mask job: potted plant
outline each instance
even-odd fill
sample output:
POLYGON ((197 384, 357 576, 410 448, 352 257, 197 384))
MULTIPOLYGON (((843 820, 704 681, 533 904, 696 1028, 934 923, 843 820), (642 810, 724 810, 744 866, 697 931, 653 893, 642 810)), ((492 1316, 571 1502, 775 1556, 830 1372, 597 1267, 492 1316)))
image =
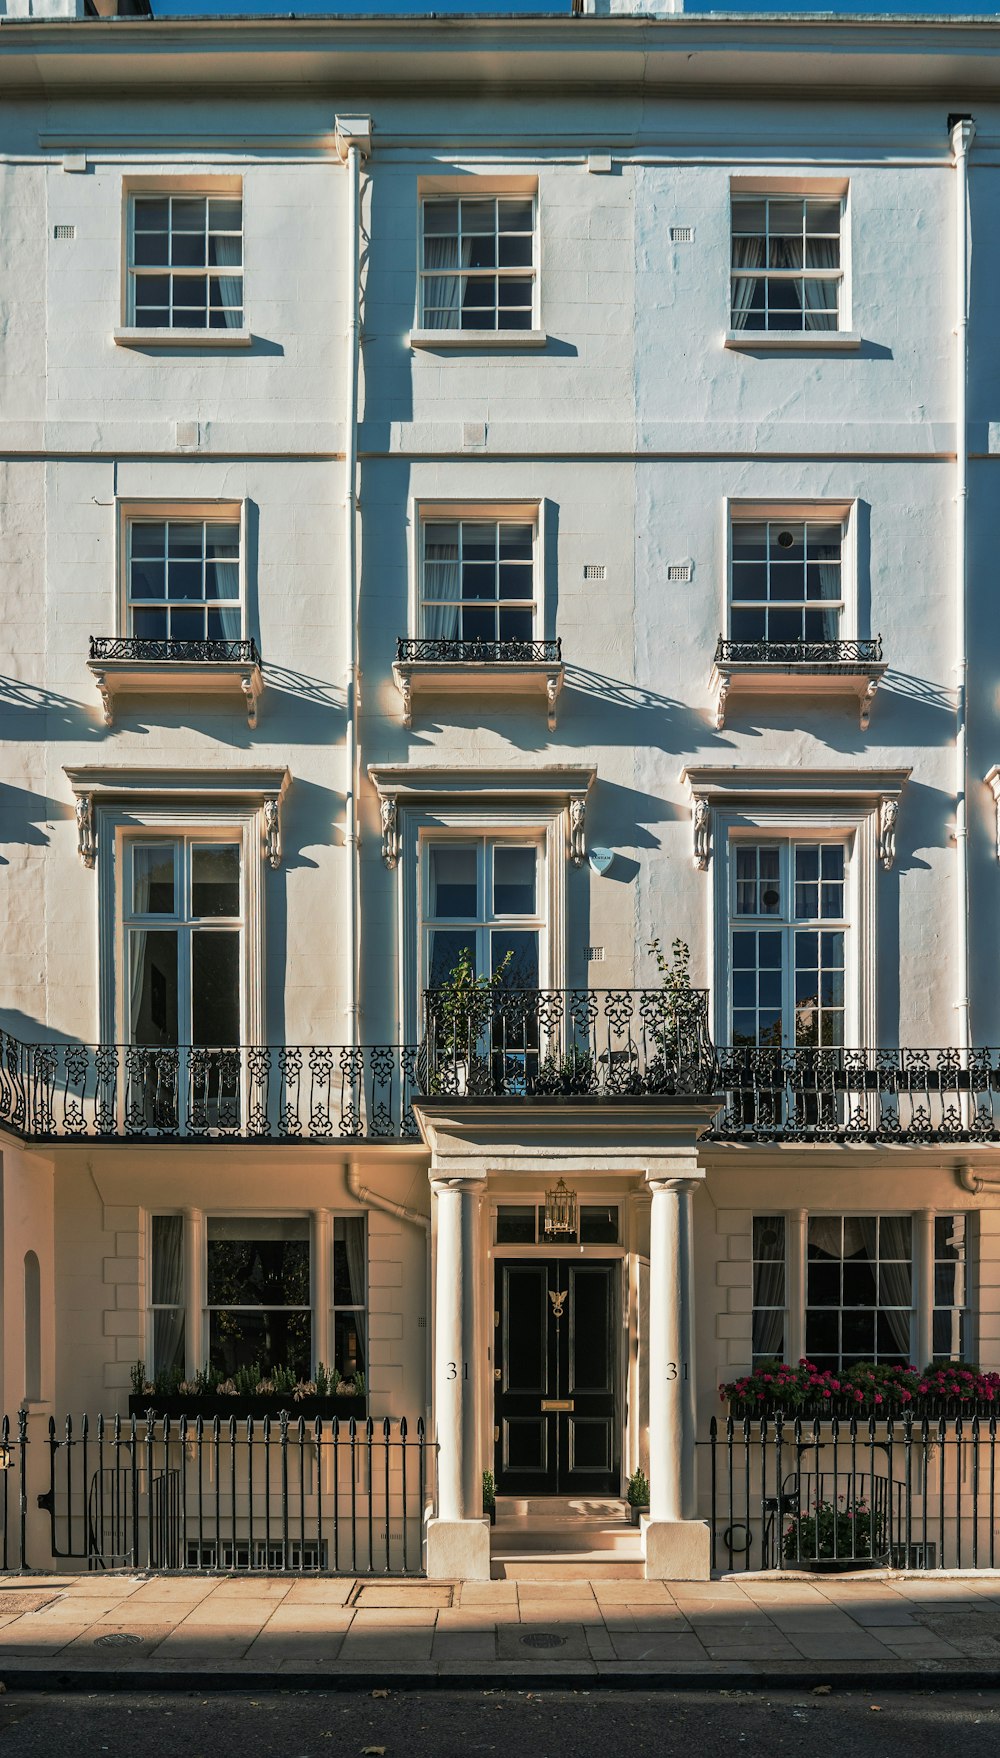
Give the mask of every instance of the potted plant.
POLYGON ((595 1065, 593 1057, 585 1051, 573 1046, 563 1057, 551 1054, 546 1057, 540 1068, 534 1084, 534 1091, 541 1096, 570 1095, 588 1094, 596 1091, 595 1065))
POLYGON ((292 1421, 338 1418, 364 1420, 367 1415, 367 1389, 365 1375, 359 1371, 345 1379, 336 1368, 330 1369, 319 1363, 314 1380, 302 1380, 289 1368, 277 1367, 263 1372, 258 1362, 238 1369, 232 1378, 226 1378, 219 1369, 207 1364, 188 1381, 178 1369, 147 1377, 144 1362, 137 1361, 131 1371, 130 1416, 145 1417, 151 1410, 157 1418, 219 1419, 273 1418, 286 1411, 292 1421))
POLYGON ((888 1554, 883 1554, 884 1522, 880 1514, 874 1517, 867 1500, 852 1500, 848 1506, 842 1494, 836 1504, 826 1499, 817 1500, 810 1512, 801 1513, 794 1518, 784 1532, 782 1546, 784 1560, 796 1568, 823 1573, 843 1573, 876 1568, 889 1562, 888 1554))
POLYGON ((922 1372, 911 1365, 860 1362, 838 1371, 820 1370, 804 1357, 795 1367, 777 1360, 759 1360, 751 1373, 720 1385, 720 1396, 734 1418, 772 1418, 780 1414, 787 1420, 837 1417, 843 1419, 921 1419, 963 1414, 985 1416, 1000 1409, 1000 1375, 966 1363, 930 1364, 922 1372))
POLYGON ((484 1470, 482 1474, 482 1494, 484 1515, 488 1516, 491 1527, 496 1524, 496 1491, 494 1474, 489 1470, 484 1470))
POLYGON ((660 994, 654 1004, 644 1003, 643 1025, 647 1035, 647 1053, 645 1066, 634 1069, 631 1083, 635 1091, 646 1093, 676 1092, 679 1087, 691 1087, 691 1072, 700 1069, 708 1041, 704 1038, 703 995, 692 986, 690 971, 690 948, 679 937, 673 940, 669 956, 664 952, 659 938, 654 938, 646 948, 655 961, 660 979, 660 994))
POLYGON ((463 947, 456 963, 441 986, 427 994, 427 1025, 430 1055, 429 1088, 431 1095, 454 1094, 461 1097, 481 1089, 484 1060, 476 1047, 490 1025, 496 992, 503 987, 505 973, 513 955, 510 951, 491 976, 475 974, 470 947, 463 947))
POLYGON ((627 1487, 626 1498, 629 1509, 630 1521, 633 1526, 639 1526, 643 1515, 648 1516, 650 1491, 648 1479, 642 1469, 637 1469, 630 1476, 627 1487))

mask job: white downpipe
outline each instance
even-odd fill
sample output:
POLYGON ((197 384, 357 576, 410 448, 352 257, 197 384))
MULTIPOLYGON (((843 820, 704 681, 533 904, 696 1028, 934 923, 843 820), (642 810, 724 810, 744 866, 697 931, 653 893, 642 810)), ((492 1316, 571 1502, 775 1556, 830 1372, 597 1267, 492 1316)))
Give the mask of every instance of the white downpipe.
POLYGON ((373 1207, 420 1228, 429 1235, 430 1227, 430 1217, 373 1191, 361 1183, 361 1169, 357 1162, 346 1162, 346 1179, 349 1192, 360 1203, 366 1206, 373 1207))
POLYGON ((359 683, 358 650, 359 595, 357 526, 358 410, 360 363, 360 180, 362 155, 370 150, 371 123, 368 117, 336 117, 336 146, 346 165, 348 181, 347 251, 347 284, 348 288, 344 466, 345 547, 344 552, 346 717, 344 771, 345 812, 344 833, 348 859, 345 913, 347 1042, 351 1048, 359 1043, 358 920, 358 745, 359 683))
POLYGON ((955 788, 957 983, 957 1048, 966 1062, 971 1045, 970 972, 968 916, 969 874, 967 781, 968 760, 968 338, 969 272, 968 154, 976 131, 971 116, 955 120, 951 133, 956 175, 956 378, 955 397, 956 453, 955 522, 956 690, 955 788))

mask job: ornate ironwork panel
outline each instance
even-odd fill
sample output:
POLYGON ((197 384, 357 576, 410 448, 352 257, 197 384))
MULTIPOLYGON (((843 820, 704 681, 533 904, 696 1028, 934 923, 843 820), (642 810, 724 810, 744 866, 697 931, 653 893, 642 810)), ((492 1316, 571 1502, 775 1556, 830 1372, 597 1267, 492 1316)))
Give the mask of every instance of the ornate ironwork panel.
POLYGON ((882 662, 882 642, 879 636, 865 640, 795 641, 737 641, 719 637, 715 657, 716 663, 789 665, 806 663, 817 665, 861 665, 882 662))
POLYGON ((260 664, 260 657, 254 640, 229 640, 225 639, 181 640, 140 638, 92 637, 90 641, 90 659, 97 662, 114 660, 157 663, 167 661, 184 662, 260 664))
POLYGON ((477 664, 520 664, 538 662, 557 664, 561 662, 561 640, 482 640, 399 638, 397 642, 397 662, 423 661, 477 664))

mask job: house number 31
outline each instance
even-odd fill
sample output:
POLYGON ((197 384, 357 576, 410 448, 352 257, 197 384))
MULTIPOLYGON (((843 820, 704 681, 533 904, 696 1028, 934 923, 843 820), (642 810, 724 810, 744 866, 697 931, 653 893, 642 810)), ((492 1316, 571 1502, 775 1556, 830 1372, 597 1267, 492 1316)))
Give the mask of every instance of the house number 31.
MULTIPOLYGON (((446 1380, 453 1381, 458 1378, 458 1369, 456 1361, 448 1361, 446 1369, 446 1380)), ((462 1379, 468 1381, 468 1362, 462 1362, 462 1379)))

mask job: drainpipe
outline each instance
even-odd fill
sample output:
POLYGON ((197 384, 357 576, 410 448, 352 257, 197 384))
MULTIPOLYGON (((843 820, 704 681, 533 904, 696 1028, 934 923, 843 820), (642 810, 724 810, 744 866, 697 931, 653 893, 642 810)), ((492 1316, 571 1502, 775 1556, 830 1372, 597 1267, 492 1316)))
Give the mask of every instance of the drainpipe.
POLYGON ((349 1192, 358 1202, 366 1206, 374 1207, 422 1229, 429 1235, 430 1229, 430 1218, 413 1209, 409 1208, 373 1191, 361 1183, 361 1166, 355 1162, 346 1162, 346 1181, 349 1192))
POLYGON ((951 116, 949 122, 956 174, 956 386, 955 397, 956 453, 955 519, 956 679, 955 791, 957 979, 957 1048, 965 1063, 971 1046, 969 933, 968 928, 969 874, 967 788, 968 752, 968 543, 968 420, 967 413, 969 272, 968 154, 976 131, 971 116, 951 116))
POLYGON ((347 1035, 349 1047, 356 1047, 359 1040, 358 960, 358 724, 359 700, 358 632, 359 611, 357 517, 358 400, 360 357, 360 184, 361 162, 371 150, 371 120, 368 116, 336 116, 335 145, 348 173, 347 269, 348 307, 346 333, 347 343, 344 458, 345 462, 344 504, 345 530, 344 573, 346 649, 346 717, 344 773, 345 810, 344 839, 347 852, 346 943, 348 958, 346 993, 347 1035))

